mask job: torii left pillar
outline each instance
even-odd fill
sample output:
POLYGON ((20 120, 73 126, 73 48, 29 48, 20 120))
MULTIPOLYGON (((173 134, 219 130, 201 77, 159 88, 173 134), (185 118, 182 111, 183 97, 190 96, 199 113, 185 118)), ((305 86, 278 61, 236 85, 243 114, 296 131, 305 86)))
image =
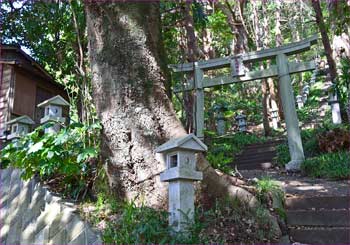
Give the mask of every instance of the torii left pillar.
POLYGON ((194 77, 195 77, 194 81, 195 81, 196 92, 195 113, 195 125, 196 135, 199 139, 203 140, 204 138, 204 131, 203 133, 204 127, 204 95, 203 82, 203 78, 204 74, 202 69, 200 68, 199 67, 197 62, 195 62, 194 77))

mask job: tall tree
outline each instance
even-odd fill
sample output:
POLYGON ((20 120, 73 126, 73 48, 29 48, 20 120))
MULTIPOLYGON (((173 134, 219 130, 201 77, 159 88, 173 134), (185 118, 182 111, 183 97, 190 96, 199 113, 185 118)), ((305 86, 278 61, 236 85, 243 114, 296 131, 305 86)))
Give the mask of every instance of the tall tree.
POLYGON ((321 34, 322 42, 324 47, 328 65, 329 65, 329 72, 332 83, 333 81, 334 83, 337 76, 336 65, 334 60, 332 56, 333 51, 332 50, 329 39, 327 31, 327 28, 325 24, 323 15, 319 0, 311 0, 312 6, 315 12, 316 16, 316 22, 318 27, 321 34))
MULTIPOLYGON (((260 3, 256 1, 252 1, 253 13, 253 26, 255 37, 255 42, 257 50, 261 50, 264 46, 264 40, 268 38, 266 37, 267 33, 264 33, 264 23, 266 27, 267 25, 267 21, 266 16, 263 16, 263 22, 259 21, 259 10, 262 9, 260 5, 265 3, 260 3)), ((269 124, 268 113, 268 98, 269 92, 268 87, 268 83, 267 79, 262 79, 261 82, 261 86, 263 98, 262 97, 263 119, 263 123, 265 135, 270 135, 271 131, 269 124)), ((266 69, 265 68, 262 62, 260 65, 261 70, 266 69)))
MULTIPOLYGON (((101 153, 103 162, 105 163, 110 185, 120 198, 135 199, 150 205, 161 206, 166 198, 166 190, 165 185, 159 181, 159 174, 164 168, 163 160, 156 156, 155 148, 171 138, 182 136, 186 133, 180 122, 176 117, 169 99, 166 94, 164 86, 165 77, 160 65, 162 57, 160 50, 162 45, 160 33, 159 3, 96 3, 86 4, 87 22, 89 41, 89 51, 92 73, 93 93, 97 112, 103 125, 101 153)), ((232 185, 239 180, 225 175, 218 175, 216 171, 210 167, 202 155, 198 155, 198 168, 204 172, 204 180, 201 187, 208 191, 201 192, 213 198, 224 195, 235 196, 242 198, 252 198, 251 194, 239 187, 232 185)))

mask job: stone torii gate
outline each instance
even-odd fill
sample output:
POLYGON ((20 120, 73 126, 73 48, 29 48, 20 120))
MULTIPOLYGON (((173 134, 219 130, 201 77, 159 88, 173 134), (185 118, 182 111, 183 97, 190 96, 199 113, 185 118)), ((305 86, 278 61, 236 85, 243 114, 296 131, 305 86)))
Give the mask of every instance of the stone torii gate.
POLYGON ((173 64, 168 66, 175 72, 187 72, 194 73, 194 79, 189 81, 180 89, 174 89, 175 93, 186 91, 195 90, 195 132, 197 137, 203 139, 204 121, 204 88, 240 82, 244 82, 274 77, 278 77, 282 104, 285 116, 287 131, 289 149, 291 160, 286 166, 286 170, 300 170, 300 164, 305 160, 303 149, 295 106, 295 102, 290 74, 313 70, 317 67, 314 61, 304 62, 288 62, 288 56, 300 53, 309 50, 311 46, 317 43, 318 35, 315 35, 301 41, 288 44, 274 48, 251 52, 234 56, 200 61, 192 63, 178 64, 173 64), (271 65, 268 69, 252 71, 246 71, 244 64, 267 60, 270 59, 276 59, 276 65, 271 65), (212 78, 204 76, 204 71, 218 69, 231 66, 231 76, 220 76, 212 78))

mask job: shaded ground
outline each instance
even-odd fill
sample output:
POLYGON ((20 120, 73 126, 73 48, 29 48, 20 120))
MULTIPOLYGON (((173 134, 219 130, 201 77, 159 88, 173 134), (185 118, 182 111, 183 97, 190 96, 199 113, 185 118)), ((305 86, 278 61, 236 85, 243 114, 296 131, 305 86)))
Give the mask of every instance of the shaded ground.
POLYGON ((286 193, 287 197, 290 196, 334 196, 332 195, 341 196, 350 196, 350 180, 337 181, 333 181, 325 179, 315 179, 298 174, 289 174, 275 170, 253 170, 245 171, 243 170, 239 172, 246 178, 256 178, 269 177, 279 183, 286 193))

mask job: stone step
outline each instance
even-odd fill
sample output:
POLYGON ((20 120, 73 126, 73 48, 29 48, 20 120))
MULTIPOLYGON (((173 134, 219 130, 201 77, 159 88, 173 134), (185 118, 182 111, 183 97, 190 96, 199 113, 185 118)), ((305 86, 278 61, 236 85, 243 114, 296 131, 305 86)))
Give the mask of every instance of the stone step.
POLYGON ((236 159, 233 163, 237 165, 246 165, 255 164, 259 164, 267 162, 272 162, 273 160, 273 158, 269 157, 260 157, 262 158, 258 158, 254 159, 255 158, 250 159, 246 159, 240 160, 241 159, 236 159))
POLYGON ((246 160, 271 160, 276 156, 276 152, 274 151, 268 151, 270 152, 254 153, 248 154, 244 154, 237 156, 236 155, 235 161, 238 162, 246 160))
POLYGON ((264 162, 260 163, 252 162, 254 163, 244 164, 236 164, 234 163, 230 165, 234 168, 236 165, 238 170, 261 170, 271 168, 272 164, 272 162, 264 162))
POLYGON ((269 145, 277 145, 282 143, 286 141, 283 139, 279 139, 281 140, 272 140, 260 143, 257 143, 246 145, 247 148, 253 147, 257 147, 269 145))
POLYGON ((308 211, 302 210, 304 211, 287 211, 287 222, 288 226, 329 226, 350 227, 350 210, 317 210, 319 211, 311 210, 313 211, 306 210, 308 211))
POLYGON ((346 227, 328 228, 327 229, 323 228, 315 228, 304 227, 300 228, 293 228, 289 229, 289 233, 292 241, 301 243, 312 244, 350 244, 350 228, 346 227))
POLYGON ((287 198, 286 201, 286 208, 289 210, 300 210, 321 209, 348 209, 350 206, 350 196, 315 196, 313 197, 301 197, 287 198))
POLYGON ((271 151, 275 152, 276 150, 276 146, 266 146, 268 147, 253 148, 247 149, 247 148, 242 151, 241 154, 241 155, 248 154, 253 154, 260 153, 271 152, 271 151))

